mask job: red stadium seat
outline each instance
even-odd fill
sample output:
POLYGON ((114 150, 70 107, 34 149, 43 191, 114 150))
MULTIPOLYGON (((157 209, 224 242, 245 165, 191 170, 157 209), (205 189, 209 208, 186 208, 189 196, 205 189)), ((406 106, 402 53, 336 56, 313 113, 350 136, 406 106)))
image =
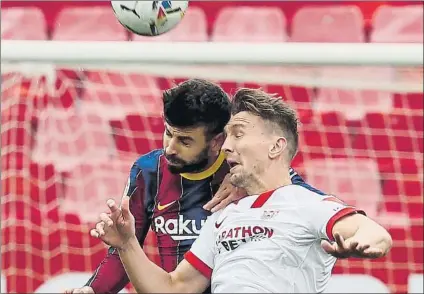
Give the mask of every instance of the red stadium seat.
POLYGON ((159 116, 162 112, 162 107, 161 92, 158 86, 156 79, 150 76, 141 74, 122 73, 109 71, 90 72, 86 72, 86 79, 84 82, 84 91, 82 97, 82 111, 86 113, 102 113, 102 117, 109 119, 119 119, 130 113, 135 113, 150 116, 159 116))
POLYGON ((164 127, 163 117, 150 117, 139 115, 128 115, 124 120, 116 121, 111 121, 111 124, 117 151, 127 152, 135 154, 144 154, 154 149, 162 148, 162 142, 164 127))
POLYGON ((292 29, 290 40, 294 42, 364 42, 364 36, 363 29, 364 25, 363 21, 363 17, 360 10, 357 6, 341 6, 306 7, 300 8, 293 18, 292 29))
POLYGON ((417 154, 422 151, 422 146, 419 142, 423 140, 423 135, 418 132, 417 133, 413 132, 414 127, 414 123, 410 117, 398 114, 393 114, 387 115, 379 113, 368 113, 365 118, 366 127, 371 131, 371 138, 375 150, 385 150, 395 152, 409 152, 412 154, 417 154))
POLYGON ((81 41, 124 41, 128 39, 128 35, 126 29, 119 23, 114 15, 113 10, 109 7, 91 7, 87 8, 81 7, 72 7, 70 8, 64 8, 58 15, 52 35, 52 40, 81 41))
POLYGON ((120 156, 121 157, 111 157, 102 162, 96 163, 83 163, 70 170, 69 175, 64 179, 65 187, 65 193, 63 201, 60 206, 60 211, 77 215, 82 223, 94 222, 98 219, 98 215, 106 209, 105 203, 109 199, 114 199, 119 203, 121 199, 129 174, 132 165, 137 158, 120 156))
POLYGON ((189 8, 185 14, 183 19, 178 26, 169 32, 168 33, 153 37, 146 37, 134 34, 133 35, 133 41, 156 42, 201 42, 208 41, 207 22, 205 12, 200 8, 194 6, 189 8))
POLYGON ((349 204, 354 205, 361 209, 365 210, 368 216, 381 222, 388 226, 406 226, 408 219, 403 213, 393 213, 389 214, 379 209, 384 200, 383 200, 377 164, 373 160, 367 159, 342 159, 317 159, 306 161, 304 165, 307 180, 311 185, 320 189, 327 193, 335 195, 339 197, 349 204), (390 223, 395 220, 397 222, 390 223))
POLYGON ((41 9, 33 7, 17 7, 13 8, 1 8, 1 39, 6 40, 47 40, 47 30, 46 23, 43 12, 41 9))
MULTIPOLYGON (((320 112, 331 111, 336 108, 344 114, 347 119, 352 120, 362 119, 367 112, 379 112, 388 113, 393 109, 392 92, 369 90, 346 90, 325 87, 318 89, 315 104, 315 109, 320 112)), ((374 67, 376 68, 366 67, 357 68, 337 67, 323 67, 320 72, 322 78, 332 80, 339 79, 343 80, 343 76, 348 80, 355 76, 360 81, 376 81, 380 80, 389 81, 392 77, 392 70, 388 68, 374 67)))
POLYGON ((379 7, 374 13, 372 23, 373 29, 371 35, 371 42, 377 42, 390 43, 394 42, 403 43, 423 43, 423 9, 422 4, 406 6, 392 6, 384 5, 379 7))
POLYGON ((271 7, 245 7, 235 6, 233 7, 225 7, 220 11, 214 24, 212 35, 212 41, 223 42, 283 42, 287 40, 286 31, 286 20, 284 14, 279 8, 271 7))
POLYGON ((75 110, 49 107, 40 114, 35 146, 32 154, 34 161, 43 164, 53 164, 58 171, 66 171, 83 162, 102 162, 115 152, 112 139, 110 135, 110 127, 104 118, 94 114, 78 114, 75 110))
MULTIPOLYGON (((363 17, 358 7, 354 6, 326 6, 324 7, 306 7, 299 9, 293 19, 291 41, 298 42, 349 42, 353 43, 364 42, 363 23, 363 17)), ((331 111, 336 108, 345 114, 346 118, 351 120, 360 119, 369 111, 378 110, 384 112, 389 112, 392 108, 391 93, 375 91, 365 91, 345 90, 326 87, 318 88, 315 104, 315 109, 321 112, 331 111)), ((366 67, 360 68, 354 67, 350 68, 346 67, 323 67, 319 70, 320 76, 323 80, 327 80, 343 79, 345 76, 347 80, 357 76, 360 81, 366 81, 367 75, 370 79, 385 80, 389 80, 392 74, 391 70, 382 68, 372 68, 366 67)))
POLYGON ((330 112, 326 113, 322 113, 319 117, 321 126, 323 126, 321 136, 323 136, 326 141, 323 147, 325 148, 329 148, 329 150, 336 153, 340 155, 346 152, 344 151, 351 149, 351 137, 346 125, 345 119, 342 113, 336 112, 330 112))

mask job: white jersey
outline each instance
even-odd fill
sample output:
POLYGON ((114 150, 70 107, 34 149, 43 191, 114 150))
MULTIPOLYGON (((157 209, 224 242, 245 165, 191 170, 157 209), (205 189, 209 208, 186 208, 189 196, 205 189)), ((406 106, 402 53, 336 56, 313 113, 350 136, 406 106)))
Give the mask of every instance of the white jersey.
POLYGON ((258 195, 246 197, 241 200, 210 216, 203 227, 199 237, 194 243, 190 251, 186 253, 185 259, 204 275, 211 279, 212 293, 250 293, 254 292, 293 293, 318 293, 324 290, 330 278, 336 258, 326 253, 321 246, 321 239, 333 240, 332 229, 336 221, 342 217, 357 212, 354 207, 348 206, 333 196, 323 196, 299 185, 288 185, 272 191, 258 195))

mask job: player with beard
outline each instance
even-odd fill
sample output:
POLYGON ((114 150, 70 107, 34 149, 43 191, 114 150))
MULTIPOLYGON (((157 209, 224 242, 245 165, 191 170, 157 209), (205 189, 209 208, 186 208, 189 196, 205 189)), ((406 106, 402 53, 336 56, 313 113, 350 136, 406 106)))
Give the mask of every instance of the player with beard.
MULTIPOLYGON (((136 236, 142 246, 150 226, 156 236, 161 268, 171 273, 184 258, 184 256, 200 233, 200 229, 211 212, 202 207, 210 208, 221 201, 221 207, 229 203, 232 197, 225 198, 234 187, 227 180, 222 182, 229 171, 224 154, 220 151, 225 138, 223 131, 231 115, 231 103, 226 93, 216 84, 200 79, 191 79, 163 93, 165 129, 163 141, 163 149, 154 150, 140 157, 134 164, 131 170, 124 196, 130 196, 130 209, 135 218, 136 236), (216 201, 211 203, 211 199, 217 192, 216 201)), ((116 249, 111 247, 91 278, 83 288, 69 289, 65 293, 118 293, 129 281, 116 249)), ((303 179, 290 169, 290 177, 293 182, 303 183, 303 179)))

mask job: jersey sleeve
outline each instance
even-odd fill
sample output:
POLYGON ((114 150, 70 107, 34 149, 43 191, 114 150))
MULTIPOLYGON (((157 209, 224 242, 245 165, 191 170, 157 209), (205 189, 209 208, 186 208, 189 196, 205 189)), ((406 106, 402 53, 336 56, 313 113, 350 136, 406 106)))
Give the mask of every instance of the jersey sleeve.
POLYGON ((191 264, 195 268, 206 277, 210 279, 214 265, 215 249, 215 238, 214 225, 218 215, 219 215, 219 212, 210 215, 202 228, 199 236, 193 244, 191 248, 185 255, 185 260, 191 264))
POLYGON ((321 239, 326 239, 334 241, 334 239, 332 231, 334 226, 337 221, 346 216, 353 214, 360 213, 365 215, 365 212, 354 207, 348 205, 338 198, 334 196, 323 196, 321 200, 317 204, 312 206, 308 214, 315 236, 321 239))
MULTIPOLYGON (((96 269, 93 275, 85 285, 92 287, 95 293, 116 293, 123 289, 128 284, 129 280, 120 259, 116 249, 111 247, 106 256, 96 269)), ((135 216, 136 235, 141 245, 143 245, 150 223, 146 206, 145 195, 145 183, 140 169, 135 163, 130 171, 130 175, 124 190, 123 196, 130 196, 130 201, 129 205, 131 213, 135 216)))

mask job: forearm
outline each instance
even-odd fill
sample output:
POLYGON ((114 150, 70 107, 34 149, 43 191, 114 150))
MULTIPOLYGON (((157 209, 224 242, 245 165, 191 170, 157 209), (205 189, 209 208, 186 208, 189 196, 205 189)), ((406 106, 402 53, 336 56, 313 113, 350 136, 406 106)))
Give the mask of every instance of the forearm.
POLYGON ((179 292, 173 284, 172 281, 172 276, 149 260, 143 251, 136 239, 135 238, 128 242, 125 248, 119 250, 119 255, 129 278, 137 293, 160 293, 179 292))
POLYGON ((354 235, 353 238, 358 241, 362 244, 367 244, 371 247, 381 249, 385 256, 388 252, 392 246, 392 239, 390 235, 384 228, 379 225, 375 223, 376 224, 370 225, 371 224, 364 225, 366 224, 360 226, 354 235))
POLYGON ((95 293, 117 293, 124 288, 129 281, 126 273, 118 254, 114 252, 109 252, 97 269, 86 285, 91 287, 95 293))

